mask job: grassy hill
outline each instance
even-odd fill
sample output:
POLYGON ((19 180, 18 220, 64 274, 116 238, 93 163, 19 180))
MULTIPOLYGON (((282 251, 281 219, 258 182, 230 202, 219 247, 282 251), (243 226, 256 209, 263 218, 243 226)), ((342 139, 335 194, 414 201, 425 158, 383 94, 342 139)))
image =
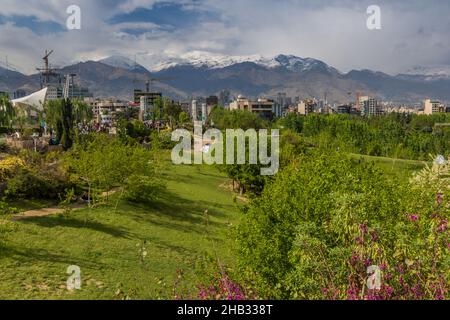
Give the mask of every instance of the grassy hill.
POLYGON ((228 264, 233 263, 232 246, 230 233, 240 217, 232 194, 224 187, 229 181, 215 169, 207 166, 171 166, 165 171, 168 187, 158 203, 150 206, 133 205, 122 201, 115 212, 115 200, 110 201, 110 205, 90 210, 84 209, 74 211, 66 217, 60 215, 29 219, 18 222, 16 230, 0 253, 0 299, 119 299, 127 296, 134 299, 173 298, 173 284, 180 279, 180 286, 194 288, 198 281, 194 266, 207 255, 215 255, 228 264), (67 269, 71 264, 81 267, 82 289, 72 293, 66 290, 67 269), (147 256, 142 259, 141 249, 147 250, 147 256), (184 275, 178 280, 179 271, 184 275))

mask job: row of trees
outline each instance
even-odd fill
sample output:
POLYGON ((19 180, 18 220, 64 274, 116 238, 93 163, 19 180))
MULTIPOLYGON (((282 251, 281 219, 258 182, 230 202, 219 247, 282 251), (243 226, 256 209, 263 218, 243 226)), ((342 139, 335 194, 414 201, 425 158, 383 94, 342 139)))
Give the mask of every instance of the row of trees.
POLYGON ((448 127, 435 126, 440 123, 449 123, 450 115, 446 114, 439 114, 430 116, 401 114, 391 114, 383 116, 367 118, 345 115, 314 115, 302 116, 291 113, 279 121, 278 126, 291 129, 302 135, 317 146, 332 149, 339 149, 354 153, 409 159, 427 160, 430 154, 443 154, 450 149, 450 131, 448 127))
POLYGON ((77 124, 87 123, 93 119, 93 109, 83 102, 79 100, 59 99, 61 100, 52 100, 47 102, 44 108, 44 117, 47 125, 51 130, 55 132, 55 138, 60 143, 66 151, 72 147, 75 133, 74 125, 77 124))

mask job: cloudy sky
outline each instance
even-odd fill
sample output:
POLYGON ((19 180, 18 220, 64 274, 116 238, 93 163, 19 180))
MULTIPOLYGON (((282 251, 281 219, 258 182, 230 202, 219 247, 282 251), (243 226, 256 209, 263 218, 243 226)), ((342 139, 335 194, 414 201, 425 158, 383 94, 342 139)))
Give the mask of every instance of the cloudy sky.
POLYGON ((52 62, 56 65, 63 65, 78 61, 95 60, 115 54, 125 55, 147 66, 165 55, 175 56, 197 50, 230 55, 254 55, 273 56, 281 53, 320 59, 344 72, 353 69, 372 69, 394 74, 416 66, 450 65, 450 0, 444 0, 361 0, 167 0, 1 0, 0 21, 0 66, 4 65, 7 55, 9 63, 29 74, 42 62, 41 58, 46 48, 55 50, 52 62), (79 5, 82 14, 81 30, 68 30, 66 26, 67 15, 66 10, 69 5, 79 5), (366 12, 368 5, 378 5, 381 9, 382 29, 370 31, 366 26, 368 16, 366 12))

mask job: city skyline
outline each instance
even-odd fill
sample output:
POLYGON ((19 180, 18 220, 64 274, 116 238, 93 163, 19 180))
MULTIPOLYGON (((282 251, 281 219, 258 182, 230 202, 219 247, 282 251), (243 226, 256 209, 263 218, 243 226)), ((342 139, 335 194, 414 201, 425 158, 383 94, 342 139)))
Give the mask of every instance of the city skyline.
POLYGON ((41 55, 44 47, 55 49, 54 64, 61 66, 79 61, 96 60, 118 54, 131 58, 135 56, 137 61, 146 67, 167 57, 179 57, 195 51, 203 51, 218 55, 257 55, 271 57, 281 53, 320 59, 344 72, 354 69, 369 69, 394 74, 404 72, 416 66, 450 66, 450 41, 446 35, 450 30, 450 23, 447 18, 450 8, 449 2, 437 0, 425 3, 421 1, 377 1, 364 1, 360 2, 340 0, 326 1, 293 0, 285 1, 239 1, 195 0, 169 1, 143 0, 65 1, 45 1, 41 3, 26 0, 19 6, 13 0, 4 0, 0 17, 0 60, 5 61, 8 55, 8 62, 26 74, 35 73, 35 67, 41 64, 41 55), (368 15, 366 11, 371 4, 377 4, 381 10, 382 30, 369 30, 366 25, 368 15), (67 30, 66 23, 68 15, 66 10, 69 5, 78 5, 81 9, 81 30, 67 30))

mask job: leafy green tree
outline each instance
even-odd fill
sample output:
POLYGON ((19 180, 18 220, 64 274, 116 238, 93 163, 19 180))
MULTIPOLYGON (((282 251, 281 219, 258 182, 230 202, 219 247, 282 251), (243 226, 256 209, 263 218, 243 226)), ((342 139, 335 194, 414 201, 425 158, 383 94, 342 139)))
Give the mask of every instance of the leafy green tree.
POLYGON ((74 120, 73 105, 70 99, 63 99, 61 106, 61 119, 62 127, 61 144, 66 151, 71 148, 73 144, 74 120))
POLYGON ((0 96, 0 125, 9 127, 13 125, 12 124, 15 118, 16 114, 15 110, 10 101, 7 97, 3 96, 0 96))
POLYGON ((91 107, 83 101, 78 99, 74 100, 73 99, 72 105, 73 103, 73 118, 75 123, 86 123, 90 122, 93 118, 93 112, 92 107, 91 107))

